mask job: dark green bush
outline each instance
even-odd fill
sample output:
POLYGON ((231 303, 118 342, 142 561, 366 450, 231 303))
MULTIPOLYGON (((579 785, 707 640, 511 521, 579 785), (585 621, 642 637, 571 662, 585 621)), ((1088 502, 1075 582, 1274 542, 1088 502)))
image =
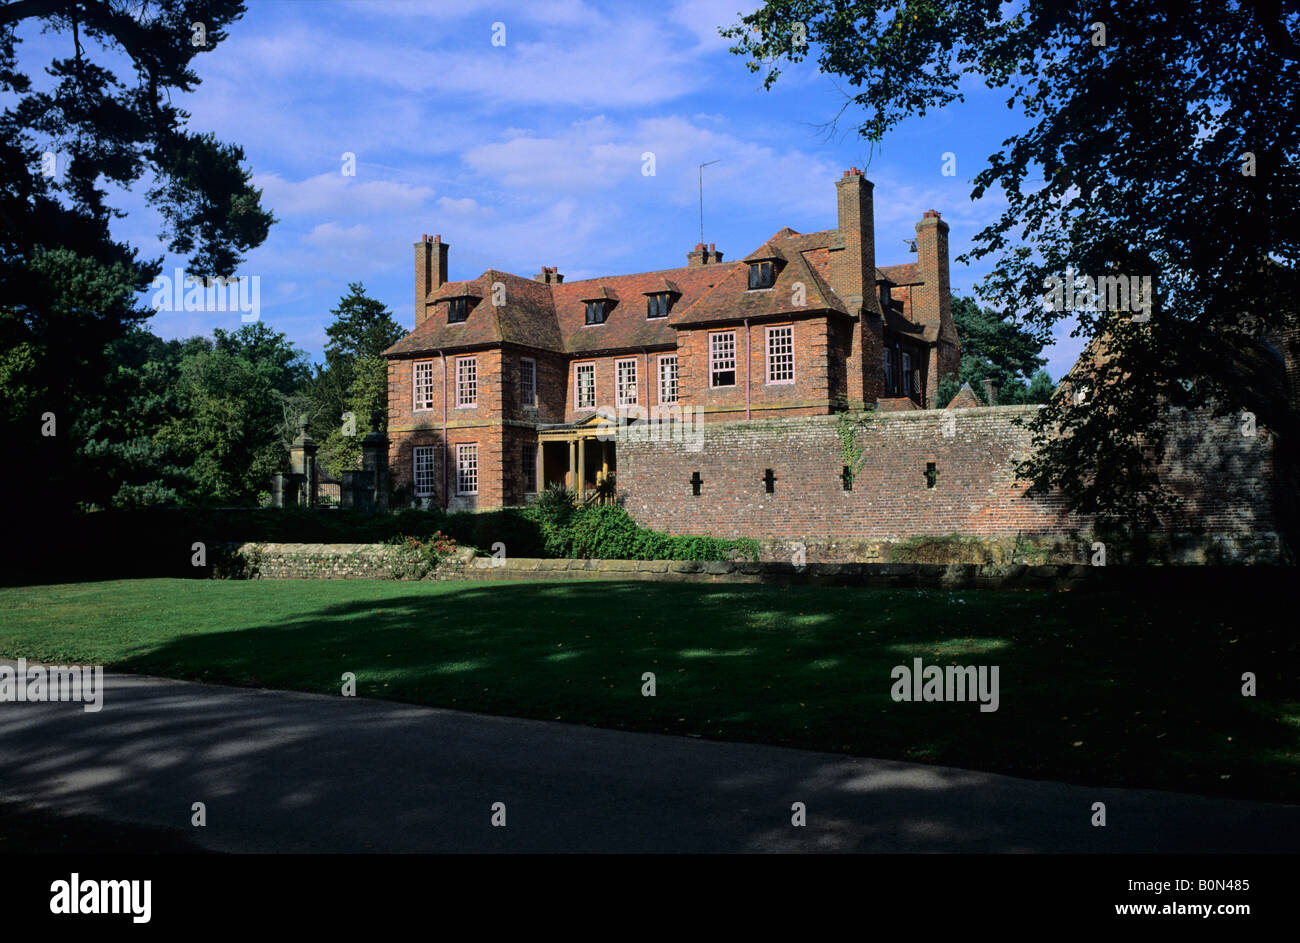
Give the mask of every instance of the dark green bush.
POLYGON ((737 559, 758 560, 758 546, 756 541, 745 539, 731 540, 702 536, 676 536, 664 534, 641 527, 623 508, 615 506, 593 506, 575 511, 570 519, 568 547, 570 555, 576 558, 599 559, 633 559, 640 560, 663 559, 707 561, 737 559))

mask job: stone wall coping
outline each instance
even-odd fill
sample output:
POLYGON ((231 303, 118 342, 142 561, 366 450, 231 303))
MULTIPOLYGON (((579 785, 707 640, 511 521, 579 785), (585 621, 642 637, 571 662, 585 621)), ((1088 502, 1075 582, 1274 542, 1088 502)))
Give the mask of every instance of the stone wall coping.
MULTIPOLYGON (((931 589, 1019 589, 1056 590, 1138 588, 1148 591, 1200 585, 1209 580, 1234 585, 1275 582, 1280 566, 1185 565, 1122 565, 1095 566, 1066 563, 1041 565, 1013 564, 815 563, 799 565, 790 562, 629 560, 464 557, 446 562, 426 579, 448 580, 513 579, 618 579, 659 581, 754 582, 931 589)), ((362 574, 326 569, 295 571, 293 561, 345 557, 376 563, 384 562, 385 552, 398 549, 386 544, 247 544, 239 548, 258 547, 262 556, 262 578, 387 578, 380 573, 362 574)))

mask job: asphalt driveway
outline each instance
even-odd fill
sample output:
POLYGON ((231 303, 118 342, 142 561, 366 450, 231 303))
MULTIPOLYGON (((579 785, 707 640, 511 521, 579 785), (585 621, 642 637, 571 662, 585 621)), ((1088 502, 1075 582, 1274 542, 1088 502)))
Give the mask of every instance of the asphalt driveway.
POLYGON ((106 672, 103 710, 95 714, 69 703, 0 703, 0 797, 117 822, 176 829, 207 849, 248 852, 1291 852, 1300 851, 1300 807, 1130 789, 1094 788, 931 766, 466 713, 363 699, 214 686, 106 672), (1094 802, 1106 803, 1107 827, 1091 826, 1094 802), (206 805, 206 827, 190 825, 196 801, 206 805), (790 824, 796 801, 806 806, 807 826, 790 824), (494 803, 505 805, 505 827, 492 826, 494 803))

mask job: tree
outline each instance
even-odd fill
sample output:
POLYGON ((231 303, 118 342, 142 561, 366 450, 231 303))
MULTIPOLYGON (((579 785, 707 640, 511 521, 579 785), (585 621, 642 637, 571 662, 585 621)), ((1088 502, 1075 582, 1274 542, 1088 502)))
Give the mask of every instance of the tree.
POLYGON ((309 375, 305 355, 288 341, 286 336, 257 321, 232 332, 214 329, 214 342, 190 341, 180 362, 176 384, 177 412, 155 435, 155 442, 187 469, 187 482, 179 497, 187 503, 255 505, 270 486, 271 476, 285 468, 287 448, 298 431, 297 423, 304 401, 300 388, 309 375))
POLYGON ((336 475, 357 465, 360 458, 360 436, 369 431, 371 410, 387 412, 386 363, 381 354, 404 335, 405 331, 394 319, 390 310, 381 302, 368 296, 361 282, 353 282, 332 312, 335 320, 327 327, 326 366, 318 369, 311 382, 312 395, 316 405, 313 432, 322 442, 321 459, 327 470, 336 475), (343 413, 352 412, 356 435, 345 435, 343 413))
POLYGON ((1046 402, 1051 392, 1050 377, 1042 370, 1049 387, 1048 396, 1038 399, 1028 399, 1029 389, 1025 379, 1040 370, 1047 361, 1040 356, 1044 344, 1042 340, 1024 327, 988 308, 983 308, 972 298, 957 296, 952 299, 952 315, 961 343, 960 376, 949 378, 940 388, 937 405, 941 407, 951 400, 961 382, 969 382, 978 399, 983 400, 982 380, 993 379, 998 387, 998 402, 1005 404, 1046 402))
POLYGON ((368 357, 358 360, 353 367, 353 380, 344 403, 344 415, 351 415, 353 425, 349 428, 338 425, 331 429, 322 445, 322 452, 327 455, 330 469, 336 473, 359 467, 361 458, 361 441, 364 435, 371 430, 371 416, 378 411, 380 419, 378 431, 384 431, 388 397, 387 362, 383 357, 368 357))
POLYGON ((182 496, 188 504, 255 505, 263 492, 269 491, 271 477, 284 466, 286 458, 282 436, 283 416, 277 392, 267 371, 252 362, 226 350, 211 350, 190 354, 181 362, 178 389, 183 412, 157 432, 157 443, 179 457, 189 470, 189 486, 182 496))
POLYGON ((330 311, 336 318, 326 329, 328 340, 325 346, 327 360, 334 357, 334 363, 346 358, 378 358, 407 332, 393 318, 391 311, 381 302, 368 296, 362 283, 354 282, 348 284, 349 293, 341 298, 337 307, 330 311))
POLYGON ((77 444, 76 462, 83 472, 78 504, 85 509, 150 507, 177 503, 181 494, 190 490, 190 471, 154 437, 158 430, 181 416, 183 406, 179 393, 180 364, 186 356, 212 350, 211 342, 203 338, 166 342, 138 327, 106 348, 110 366, 104 398, 80 410, 74 424, 72 438, 77 444))
POLYGON ((261 321, 243 325, 232 333, 219 328, 213 330, 215 350, 228 353, 247 361, 265 378, 272 389, 287 395, 300 388, 309 378, 310 370, 305 354, 294 346, 282 332, 276 332, 261 321))
POLYGON ((113 238, 109 223, 122 213, 110 204, 108 187, 129 188, 145 179, 153 182, 145 197, 160 214, 170 250, 187 255, 191 275, 230 275, 246 251, 262 243, 274 218, 260 206, 260 191, 251 186, 242 150, 184 128, 189 115, 169 102, 172 92, 191 92, 200 81, 191 66, 197 54, 213 51, 226 37, 225 28, 244 12, 239 0, 168 0, 145 4, 115 0, 19 0, 0 6, 0 87, 10 101, 0 117, 0 346, 0 379, 8 470, 31 469, 28 485, 72 500, 85 480, 78 480, 77 445, 69 432, 79 411, 103 395, 108 379, 102 367, 106 348, 150 315, 135 300, 161 270, 160 260, 141 260, 134 248, 113 238), (25 24, 66 39, 68 55, 45 66, 54 86, 38 91, 18 61, 18 28, 25 24), (59 435, 42 437, 40 416, 52 412, 61 422, 59 435), (112 66, 122 53, 130 61, 131 76, 118 76, 112 66), (205 26, 200 45, 194 23, 205 26))
POLYGON ((1094 391, 1088 398, 1055 397, 1033 422, 1037 452, 1022 469, 1038 489, 1060 488, 1072 509, 1132 523, 1152 522, 1176 506, 1157 474, 1174 410, 1210 406, 1222 416, 1248 409, 1287 439, 1297 432, 1287 401, 1240 379, 1263 335, 1292 339, 1300 324, 1295 211, 1300 193, 1300 52, 1300 0, 1239 3, 1228 0, 1135 0, 1097 5, 1030 0, 1011 9, 995 0, 881 2, 877 0, 771 0, 724 32, 770 87, 780 74, 778 61, 815 55, 820 68, 850 86, 844 108, 861 108, 858 134, 876 143, 902 118, 962 100, 958 82, 971 76, 1005 92, 1030 126, 1008 138, 974 178, 973 198, 998 187, 1008 200, 1004 213, 976 236, 969 258, 995 261, 982 293, 1044 336, 1062 319, 1075 319, 1082 337, 1105 340, 1105 356, 1082 359, 1069 379, 1094 391), (1046 302, 1053 278, 1067 282, 1123 275, 1143 304, 1123 304, 1118 291, 1093 310, 1046 302))

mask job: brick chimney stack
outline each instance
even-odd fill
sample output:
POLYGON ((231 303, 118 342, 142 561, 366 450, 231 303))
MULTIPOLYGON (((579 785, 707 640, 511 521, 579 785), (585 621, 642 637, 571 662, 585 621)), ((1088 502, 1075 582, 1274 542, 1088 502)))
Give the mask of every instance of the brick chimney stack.
POLYGON ((836 290, 854 313, 859 306, 872 313, 880 315, 876 286, 876 263, 874 245, 873 185, 857 167, 846 170, 837 183, 838 234, 831 251, 831 268, 836 290))
POLYGON ((850 400, 871 404, 884 394, 883 351, 883 314, 876 285, 876 267, 874 241, 873 185, 857 167, 848 169, 836 181, 838 227, 829 250, 831 286, 847 306, 850 314, 861 315, 854 328, 857 338, 853 345, 856 349, 847 362, 850 379, 847 392, 850 400))
POLYGON ((987 378, 982 381, 987 406, 994 406, 998 405, 997 398, 998 387, 994 379, 987 378))
POLYGON ((540 273, 534 276, 534 279, 545 284, 562 284, 564 276, 557 271, 557 267, 549 267, 543 266, 540 273))
POLYGON ((415 245, 415 326, 417 327, 428 317, 428 296, 448 280, 448 244, 442 242, 440 235, 434 235, 431 240, 426 233, 415 245))
POLYGON ((696 266, 722 263, 723 253, 715 249, 715 244, 708 244, 698 243, 694 250, 688 253, 688 266, 696 266))
POLYGON ((927 401, 932 401, 937 394, 939 383, 945 375, 958 373, 960 366, 960 343, 951 313, 949 266, 949 227, 936 210, 927 210, 916 225, 917 265, 918 276, 924 283, 912 289, 912 321, 937 329, 938 343, 935 356, 930 358, 927 380, 927 401))

